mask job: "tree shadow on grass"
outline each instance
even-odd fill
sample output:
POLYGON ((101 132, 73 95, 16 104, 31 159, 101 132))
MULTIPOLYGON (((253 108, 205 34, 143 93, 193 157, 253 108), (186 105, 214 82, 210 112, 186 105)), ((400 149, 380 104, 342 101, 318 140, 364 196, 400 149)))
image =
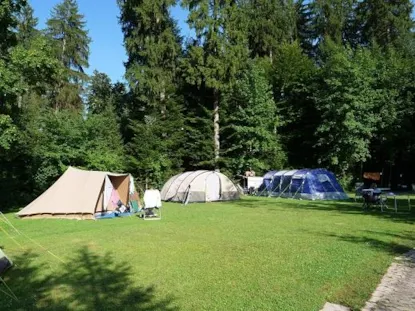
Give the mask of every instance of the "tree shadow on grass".
MULTIPOLYGON (((407 199, 403 197, 397 199, 398 209, 397 213, 391 209, 381 212, 379 208, 376 208, 365 211, 362 208, 362 202, 360 201, 356 202, 352 199, 344 201, 312 201, 292 199, 262 198, 254 197, 250 197, 243 200, 232 202, 235 205, 246 208, 252 208, 267 209, 274 212, 276 207, 283 208, 290 208, 297 209, 339 213, 344 214, 352 214, 373 216, 393 221, 411 224, 415 224, 415 209, 409 211, 407 199)), ((392 201, 389 201, 387 206, 392 207, 392 201)))
POLYGON ((141 310, 145 311, 158 310, 179 310, 172 305, 173 301, 172 297, 161 299, 156 298, 155 286, 143 287, 135 285, 130 276, 131 266, 128 262, 115 262, 111 254, 100 256, 91 252, 87 247, 78 250, 74 256, 64 265, 51 271, 52 267, 48 263, 40 262, 38 257, 29 251, 13 259, 16 265, 6 273, 5 280, 20 301, 15 301, 0 292, 0 310, 102 310, 141 310))
POLYGON ((388 253, 394 255, 400 255, 406 253, 413 248, 408 245, 398 243, 391 241, 382 241, 382 240, 367 236, 359 237, 361 236, 348 235, 324 234, 322 235, 335 238, 342 241, 358 244, 363 244, 380 251, 388 253))
POLYGON ((335 240, 356 244, 360 244, 373 249, 393 255, 401 255, 413 249, 413 245, 415 240, 415 237, 412 232, 406 231, 398 233, 390 232, 383 232, 368 230, 358 230, 352 233, 347 234, 341 233, 333 233, 310 230, 300 230, 305 234, 320 237, 337 239, 335 240))

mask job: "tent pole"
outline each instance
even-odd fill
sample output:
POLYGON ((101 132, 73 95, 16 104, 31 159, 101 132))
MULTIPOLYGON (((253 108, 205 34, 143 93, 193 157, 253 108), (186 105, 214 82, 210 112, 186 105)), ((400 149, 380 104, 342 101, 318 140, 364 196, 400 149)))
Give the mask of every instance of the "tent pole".
MULTIPOLYGON (((282 196, 291 184, 292 178, 291 178, 290 182, 280 194, 278 197, 279 199, 282 196)), ((281 174, 280 185, 280 189, 281 189, 283 178, 284 178, 286 173, 285 172, 282 176, 281 174)))
POLYGON ((307 172, 306 175, 304 177, 300 187, 299 188, 294 195, 293 199, 294 198, 295 198, 299 191, 302 190, 307 176, 308 174, 307 172))
POLYGON ((271 190, 268 194, 268 197, 272 197, 271 196, 274 191, 273 187, 272 187, 274 180, 274 176, 272 176, 270 186, 271 184, 271 190))
POLYGON ((333 189, 337 190, 335 191, 338 196, 340 197, 340 193, 333 184, 331 180, 330 179, 329 177, 329 181, 331 185, 333 188, 333 189))
POLYGON ((289 185, 287 185, 283 191, 282 191, 278 197, 282 197, 280 196, 285 193, 285 191, 290 187, 290 183, 289 185))

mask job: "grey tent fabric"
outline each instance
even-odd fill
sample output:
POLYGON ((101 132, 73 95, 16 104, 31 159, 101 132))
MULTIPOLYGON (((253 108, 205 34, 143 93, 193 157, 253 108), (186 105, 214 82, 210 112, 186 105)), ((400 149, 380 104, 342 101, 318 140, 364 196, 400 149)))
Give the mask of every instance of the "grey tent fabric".
POLYGON ((13 265, 12 261, 8 258, 1 248, 0 249, 0 275, 4 274, 2 273, 4 272, 13 265))
POLYGON ((235 185, 228 177, 221 173, 214 171, 201 170, 197 171, 191 171, 176 175, 171 178, 166 182, 161 191, 161 197, 163 201, 184 202, 204 202, 221 201, 236 200, 240 198, 239 191, 235 185))

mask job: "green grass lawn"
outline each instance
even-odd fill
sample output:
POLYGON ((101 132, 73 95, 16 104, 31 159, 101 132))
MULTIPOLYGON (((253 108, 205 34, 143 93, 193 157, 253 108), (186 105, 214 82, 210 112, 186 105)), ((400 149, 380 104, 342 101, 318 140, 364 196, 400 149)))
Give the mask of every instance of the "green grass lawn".
POLYGON ((193 204, 185 207, 179 204, 164 204, 162 221, 144 221, 135 217, 99 221, 43 220, 18 220, 11 213, 6 215, 18 229, 62 259, 62 263, 23 235, 18 235, 0 221, 0 228, 5 229, 10 236, 0 229, 0 246, 15 261, 15 266, 5 274, 5 281, 19 298, 17 303, 0 292, 0 309, 7 310, 240 310, 319 310, 326 301, 340 303, 358 309, 368 299, 395 256, 415 246, 415 214, 406 212, 406 201, 400 202, 400 213, 361 212, 360 203, 319 202, 249 197, 237 202, 225 203, 193 204))

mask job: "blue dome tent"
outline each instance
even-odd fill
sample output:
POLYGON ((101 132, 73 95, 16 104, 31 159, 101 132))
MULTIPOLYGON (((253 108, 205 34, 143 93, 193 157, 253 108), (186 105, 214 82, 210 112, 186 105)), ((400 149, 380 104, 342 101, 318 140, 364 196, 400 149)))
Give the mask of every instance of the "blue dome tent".
POLYGON ((259 195, 304 199, 317 200, 337 200, 348 199, 348 197, 332 172, 325 169, 320 168, 318 169, 307 169, 293 170, 271 171, 264 175, 263 183, 259 189, 259 195))

